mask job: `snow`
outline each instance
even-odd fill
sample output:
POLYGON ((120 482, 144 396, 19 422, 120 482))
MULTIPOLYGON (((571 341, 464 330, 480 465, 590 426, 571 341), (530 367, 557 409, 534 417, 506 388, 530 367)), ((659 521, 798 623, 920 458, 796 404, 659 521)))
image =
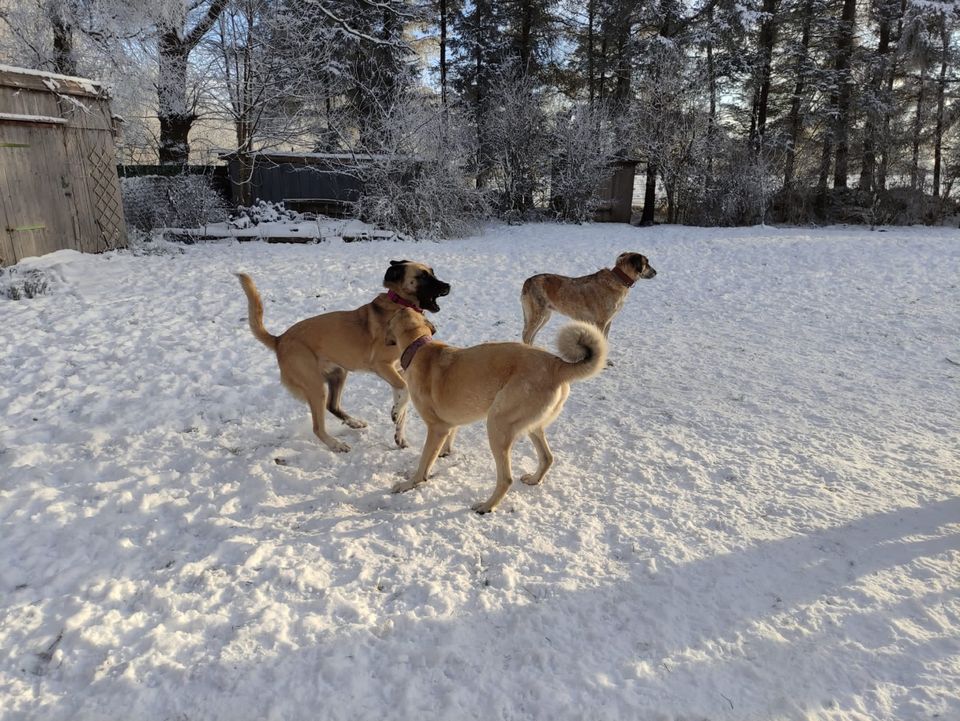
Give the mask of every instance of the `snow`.
MULTIPOLYGON (((38 261, 58 277, 49 296, 0 303, 0 707, 2 719, 649 719, 895 721, 960 718, 960 392, 960 234, 945 229, 717 229, 529 225, 488 228, 482 236, 440 243, 341 243, 281 245, 230 240, 192 245, 173 255, 59 253, 38 261), (588 273, 626 249, 646 253, 659 275, 634 287, 610 334, 612 368, 574 387, 564 412, 547 433, 557 462, 542 487, 514 486, 495 513, 481 518, 468 509, 493 489, 492 463, 482 424, 465 428, 429 483, 407 495, 390 495, 390 485, 414 471, 424 430, 417 418, 407 425, 412 448, 393 449, 389 388, 373 376, 351 375, 343 407, 371 424, 361 432, 327 422, 354 450, 334 455, 313 438, 307 409, 282 390, 273 356, 250 336, 236 270, 250 271, 264 296, 266 327, 275 333, 309 314, 356 306, 373 297, 390 258, 422 259, 454 287, 435 317, 439 338, 460 345, 520 337, 519 287, 534 272, 588 273)), ((514 450, 515 474, 534 468, 533 447, 524 439, 514 450)), ((551 346, 560 318, 538 337, 551 346)))
POLYGON ((314 219, 284 219, 272 220, 254 225, 246 218, 218 223, 209 223, 199 228, 187 229, 169 228, 164 231, 174 236, 192 236, 200 238, 234 238, 247 240, 256 239, 300 239, 306 241, 323 241, 332 239, 363 240, 392 240, 398 237, 395 232, 379 229, 372 225, 353 219, 336 219, 324 216, 319 216, 314 219))
POLYGON ((103 87, 102 83, 86 78, 66 75, 15 66, 0 64, 0 73, 8 73, 38 77, 42 79, 44 85, 53 92, 58 92, 61 86, 59 81, 72 82, 80 86, 83 91, 92 95, 101 94, 103 87))

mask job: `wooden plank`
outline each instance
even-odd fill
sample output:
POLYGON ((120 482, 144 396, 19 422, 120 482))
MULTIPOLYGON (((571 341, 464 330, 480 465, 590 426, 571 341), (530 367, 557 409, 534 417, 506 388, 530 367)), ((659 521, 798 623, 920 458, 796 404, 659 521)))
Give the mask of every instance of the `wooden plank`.
POLYGON ((67 121, 60 117, 55 117, 39 115, 4 113, 0 112, 0 122, 6 122, 26 124, 66 125, 67 121))
POLYGON ((6 228, 13 225, 8 218, 6 197, 9 191, 9 187, 5 181, 4 163, 0 162, 0 267, 3 267, 15 264, 17 260, 14 249, 11 233, 6 228))

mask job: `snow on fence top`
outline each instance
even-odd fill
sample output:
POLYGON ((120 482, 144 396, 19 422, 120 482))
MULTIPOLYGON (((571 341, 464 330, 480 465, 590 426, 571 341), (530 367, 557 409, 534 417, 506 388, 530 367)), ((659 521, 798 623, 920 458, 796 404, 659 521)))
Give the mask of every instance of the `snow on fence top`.
POLYGON ((58 74, 54 73, 0 64, 0 85, 11 87, 26 88, 34 90, 45 90, 59 94, 92 97, 104 97, 107 93, 102 83, 85 78, 58 74))

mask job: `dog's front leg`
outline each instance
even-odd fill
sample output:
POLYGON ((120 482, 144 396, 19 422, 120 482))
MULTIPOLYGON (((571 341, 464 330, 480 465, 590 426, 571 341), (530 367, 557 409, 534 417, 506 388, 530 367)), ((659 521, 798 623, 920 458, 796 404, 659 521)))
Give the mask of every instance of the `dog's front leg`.
POLYGON ((449 426, 431 425, 428 429, 427 437, 423 448, 418 469, 410 480, 396 483, 392 488, 392 493, 398 493, 410 490, 426 481, 430 471, 450 430, 449 426))
POLYGON ((402 389, 393 388, 393 405, 391 411, 391 417, 395 424, 395 443, 400 448, 406 448, 408 444, 405 439, 405 426, 410 396, 408 388, 405 385, 402 389))
POLYGON ((404 433, 409 399, 409 392, 405 381, 393 364, 384 364, 375 368, 375 372, 393 387, 393 404, 391 410, 391 417, 395 425, 395 443, 400 448, 406 448, 407 444, 404 433))

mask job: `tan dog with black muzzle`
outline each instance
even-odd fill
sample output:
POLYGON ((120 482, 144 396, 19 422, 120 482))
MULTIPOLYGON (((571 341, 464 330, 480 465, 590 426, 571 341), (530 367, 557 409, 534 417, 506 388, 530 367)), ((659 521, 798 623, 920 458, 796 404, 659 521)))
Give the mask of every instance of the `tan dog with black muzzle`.
POLYGON ((650 266, 646 257, 638 253, 626 252, 619 255, 613 269, 603 269, 587 276, 570 277, 553 274, 541 274, 530 277, 523 284, 521 298, 524 317, 523 342, 531 345, 537 333, 547 323, 553 310, 573 319, 596 325, 607 339, 613 317, 621 310, 629 290, 638 279, 651 279, 657 272, 650 266))
POLYGON ((544 433, 545 428, 557 418, 569 393, 569 384, 597 374, 606 362, 606 342, 596 327, 583 323, 574 323, 563 328, 558 337, 559 357, 546 351, 516 342, 486 343, 467 348, 456 348, 431 339, 432 328, 422 316, 410 310, 401 310, 388 322, 387 339, 404 349, 401 363, 413 403, 428 429, 418 469, 412 479, 395 485, 393 492, 407 491, 426 481, 431 468, 442 450, 450 444, 458 426, 486 418, 489 441, 497 469, 497 487, 489 499, 472 507, 479 513, 491 512, 507 492, 513 480, 510 458, 511 449, 519 434, 526 432, 534 445, 538 456, 538 469, 533 473, 524 475, 520 480, 529 485, 539 485, 554 460, 544 433))
POLYGON ((409 397, 404 380, 396 369, 401 350, 385 343, 387 323, 396 312, 408 308, 422 318, 423 309, 440 311, 436 299, 449 293, 450 286, 436 278, 432 269, 420 263, 403 260, 391 262, 382 282, 388 292, 379 294, 374 300, 354 310, 330 312, 300 321, 279 336, 272 335, 264 328, 262 302, 252 279, 242 272, 237 274, 248 300, 249 325, 254 336, 276 354, 282 383, 294 396, 306 402, 310 407, 315 435, 333 451, 346 452, 350 446, 325 432, 324 408, 352 428, 364 428, 366 423, 347 414, 339 405, 348 371, 367 371, 377 374, 393 387, 392 418, 395 424, 395 442, 400 447, 406 447, 404 428, 409 397))

